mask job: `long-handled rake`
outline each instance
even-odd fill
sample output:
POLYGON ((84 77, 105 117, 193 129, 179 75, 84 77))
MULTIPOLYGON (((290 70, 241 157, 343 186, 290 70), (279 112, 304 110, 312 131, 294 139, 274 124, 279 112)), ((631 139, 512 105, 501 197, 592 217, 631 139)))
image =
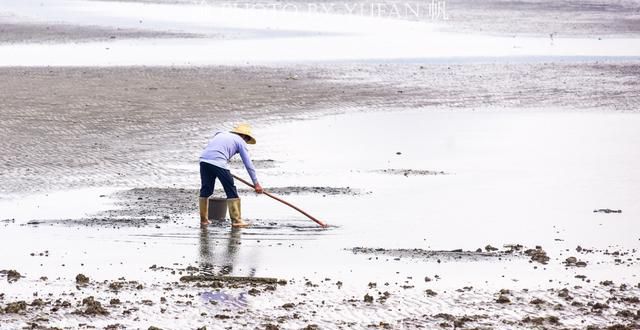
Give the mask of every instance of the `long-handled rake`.
MULTIPOLYGON (((321 226, 321 227, 326 228, 327 226, 328 225, 307 213, 301 209, 271 194, 266 191, 263 191, 263 195, 264 194, 296 210, 304 215, 321 226)), ((233 177, 239 181, 255 189, 254 185, 243 179, 237 176, 232 174, 233 177)))

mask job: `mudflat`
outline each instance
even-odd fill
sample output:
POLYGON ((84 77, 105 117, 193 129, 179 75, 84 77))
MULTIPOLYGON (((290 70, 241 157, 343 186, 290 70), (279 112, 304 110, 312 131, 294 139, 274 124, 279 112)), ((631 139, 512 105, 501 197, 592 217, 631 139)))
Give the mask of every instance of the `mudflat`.
MULTIPOLYGON (((525 329, 638 329, 640 325, 639 234, 640 156, 640 64, 635 43, 639 29, 636 1, 478 1, 462 0, 423 2, 446 11, 447 17, 394 17, 392 13, 348 13, 354 3, 266 0, 217 2, 170 0, 102 1, 57 1, 6 0, 0 12, 0 328, 63 329, 525 329), (299 213, 237 183, 248 228, 233 230, 225 219, 201 229, 197 212, 199 155, 211 134, 241 121, 252 123, 258 142, 249 149, 263 187, 330 225, 323 229, 299 213), (327 12, 299 17, 291 10, 323 5, 327 12), (274 12, 252 7, 290 5, 274 12), (248 9, 237 11, 220 9, 226 4, 248 9)), ((365 0, 354 5, 364 10, 399 2, 365 0)), ((246 178, 241 161, 230 162, 232 173, 246 178)), ((218 184, 213 197, 224 195, 218 184)))
POLYGON ((187 160, 197 160, 199 149, 213 129, 238 120, 259 120, 269 123, 283 119, 303 118, 315 114, 371 110, 423 108, 444 108, 470 110, 481 108, 541 108, 554 106, 577 110, 598 109, 636 112, 640 103, 639 66, 636 62, 614 63, 465 64, 372 64, 265 67, 205 67, 26 68, 0 68, 0 103, 3 119, 0 123, 3 138, 0 142, 0 169, 4 175, 0 193, 28 193, 54 189, 104 185, 126 186, 132 182, 193 182, 182 170, 162 165, 187 160))

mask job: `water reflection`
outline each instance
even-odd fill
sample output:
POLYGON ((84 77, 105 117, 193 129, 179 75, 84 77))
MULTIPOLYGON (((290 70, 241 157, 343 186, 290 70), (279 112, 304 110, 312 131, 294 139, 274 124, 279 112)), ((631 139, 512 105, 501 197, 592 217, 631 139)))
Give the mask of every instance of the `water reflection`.
POLYGON ((200 232, 199 243, 200 268, 201 272, 205 273, 208 275, 214 275, 213 266, 213 262, 212 264, 213 259, 212 252, 210 246, 209 232, 207 226, 202 226, 200 232))
MULTIPOLYGON (((214 250, 215 244, 211 246, 211 234, 215 234, 215 232, 210 232, 210 228, 205 227, 201 228, 199 249, 200 263, 200 269, 203 274, 208 275, 216 275, 221 276, 234 274, 234 268, 237 276, 238 254, 240 250, 242 234, 242 229, 238 228, 232 228, 228 234, 224 248, 218 253, 214 250)), ((247 276, 255 276, 256 270, 252 265, 247 276)))
POLYGON ((237 255, 239 250, 241 235, 241 229, 236 228, 232 228, 229 235, 227 242, 226 254, 221 258, 223 263, 220 273, 220 275, 230 275, 233 271, 237 259, 237 255))

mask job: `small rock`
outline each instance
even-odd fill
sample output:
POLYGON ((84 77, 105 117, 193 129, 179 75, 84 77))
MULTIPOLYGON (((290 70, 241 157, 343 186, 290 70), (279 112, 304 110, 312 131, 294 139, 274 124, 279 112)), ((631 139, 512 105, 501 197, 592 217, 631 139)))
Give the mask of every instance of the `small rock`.
POLYGON ((123 284, 119 282, 114 282, 110 283, 109 286, 108 286, 110 290, 117 291, 121 290, 123 288, 123 284))
POLYGON ((537 305, 541 305, 546 303, 547 302, 543 300, 538 298, 536 298, 532 300, 531 299, 530 304, 537 305))
POLYGON ((90 281, 90 279, 86 276, 83 274, 78 274, 75 279, 76 279, 76 283, 80 285, 85 285, 89 283, 90 281))
POLYGON ((569 293, 569 290, 566 288, 562 288, 564 289, 559 290, 558 296, 565 299, 566 300, 571 300, 572 298, 569 293))
POLYGON ((107 315, 110 313, 105 309, 103 308, 100 302, 95 300, 93 296, 92 296, 85 298, 82 302, 83 306, 87 306, 85 310, 80 312, 80 314, 87 315, 107 315))
POLYGON ((10 270, 6 272, 7 276, 7 281, 10 282, 14 282, 18 280, 22 277, 20 273, 18 271, 14 270, 10 270))
POLYGON ((547 264, 547 263, 550 259, 547 255, 547 254, 541 247, 537 247, 534 249, 529 249, 524 252, 525 254, 526 255, 531 257, 531 261, 539 262, 539 263, 543 264, 547 264))
POLYGON ((616 313, 616 316, 618 316, 626 318, 635 318, 640 317, 640 314, 635 313, 630 310, 621 310, 616 313))
POLYGON ((428 296, 436 296, 437 294, 436 292, 430 289, 426 289, 425 292, 428 296))
POLYGON ((18 301, 16 302, 10 303, 4 308, 4 312, 10 314, 15 313, 19 313, 26 310, 27 305, 25 301, 18 301))
POLYGON ((499 249, 497 248, 496 248, 490 245, 487 245, 485 248, 486 251, 489 252, 497 251, 499 249))
POLYGON ((591 306, 593 310, 597 310, 608 309, 609 307, 608 305, 601 303, 597 302, 599 303, 596 303, 591 306))

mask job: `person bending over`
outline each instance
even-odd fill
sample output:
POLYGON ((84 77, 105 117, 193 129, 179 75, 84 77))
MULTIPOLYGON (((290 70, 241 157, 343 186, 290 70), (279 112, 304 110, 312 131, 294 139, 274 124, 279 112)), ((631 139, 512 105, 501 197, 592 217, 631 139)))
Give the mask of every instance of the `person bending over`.
POLYGON ((201 225, 205 226, 209 224, 208 215, 208 203, 209 197, 213 194, 215 181, 216 178, 220 181, 226 194, 229 213, 233 227, 245 227, 249 225, 241 219, 241 205, 237 190, 234 184, 234 180, 229 169, 229 161, 234 155, 239 154, 248 173, 252 180, 257 193, 262 193, 263 190, 257 179, 256 172, 248 152, 247 144, 255 144, 256 140, 251 131, 251 127, 247 124, 238 124, 229 132, 220 131, 215 133, 205 148, 200 157, 200 169, 201 185, 199 203, 201 225))

